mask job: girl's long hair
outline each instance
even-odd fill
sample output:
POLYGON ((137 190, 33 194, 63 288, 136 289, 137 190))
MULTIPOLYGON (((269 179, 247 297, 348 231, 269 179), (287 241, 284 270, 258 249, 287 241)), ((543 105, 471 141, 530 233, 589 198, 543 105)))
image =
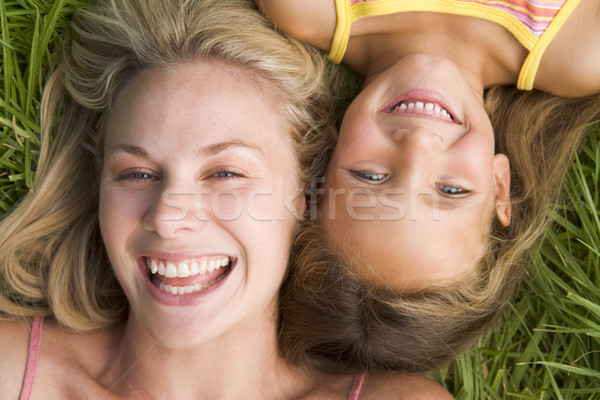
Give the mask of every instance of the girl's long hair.
POLYGON ((317 219, 306 227, 295 243, 296 264, 291 277, 283 290, 281 347, 287 357, 296 363, 321 370, 346 372, 372 368, 420 372, 429 371, 443 366, 489 329, 517 290, 528 265, 530 250, 539 244, 549 226, 549 213, 558 195, 562 181, 573 155, 590 124, 600 119, 600 95, 578 98, 560 98, 538 91, 522 92, 508 85, 491 89, 486 95, 485 104, 495 132, 496 152, 507 154, 511 163, 511 187, 512 221, 507 229, 495 220, 490 235, 482 245, 486 247, 469 282, 411 292, 400 292, 368 283, 354 272, 369 268, 347 252, 333 251, 317 219))

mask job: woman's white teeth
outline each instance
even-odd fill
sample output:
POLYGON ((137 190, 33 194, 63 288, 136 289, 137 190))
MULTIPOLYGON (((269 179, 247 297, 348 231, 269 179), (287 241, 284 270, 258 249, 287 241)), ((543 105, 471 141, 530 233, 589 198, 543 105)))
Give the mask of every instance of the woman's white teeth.
POLYGON ((219 257, 221 258, 202 259, 202 260, 187 262, 166 262, 154 259, 150 259, 148 265, 152 274, 158 274, 170 278, 184 278, 213 271, 229 264, 230 260, 229 257, 219 257))
POLYGON ((178 276, 178 272, 177 269, 174 264, 170 263, 167 263, 165 267, 165 276, 168 277, 176 277, 178 276))
POLYGON ((436 103, 426 103, 418 101, 414 102, 403 102, 398 106, 393 109, 402 112, 410 111, 417 112, 427 112, 427 114, 447 120, 452 121, 453 119, 450 113, 438 104, 436 103))
POLYGON ((194 293, 213 285, 217 283, 216 279, 212 281, 204 283, 197 283, 193 285, 181 286, 174 286, 165 284, 161 282, 159 284, 159 289, 165 292, 170 293, 176 295, 180 295, 194 293))

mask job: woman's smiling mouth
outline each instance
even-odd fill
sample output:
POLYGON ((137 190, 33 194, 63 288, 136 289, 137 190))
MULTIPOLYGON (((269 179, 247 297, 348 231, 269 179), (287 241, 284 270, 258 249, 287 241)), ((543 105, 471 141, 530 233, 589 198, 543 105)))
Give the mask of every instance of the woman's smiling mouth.
POLYGON ((195 294, 218 283, 228 275, 232 268, 235 262, 235 258, 223 255, 210 256, 178 261, 160 259, 152 257, 143 257, 148 270, 148 277, 151 283, 162 291, 174 295, 178 295, 195 294))

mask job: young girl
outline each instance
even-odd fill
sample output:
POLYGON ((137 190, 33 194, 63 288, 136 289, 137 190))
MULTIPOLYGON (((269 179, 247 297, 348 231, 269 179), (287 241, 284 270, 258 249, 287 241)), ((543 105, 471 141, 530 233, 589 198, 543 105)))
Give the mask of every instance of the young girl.
POLYGON ((322 81, 322 62, 314 52, 272 30, 249 1, 240 0, 172 1, 146 0, 110 1, 76 14, 65 60, 49 81, 43 104, 44 141, 33 191, 0 224, 1 335, 0 385, 3 398, 38 399, 201 399, 376 398, 412 398, 419 389, 430 399, 449 395, 433 382, 416 376, 371 374, 339 375, 316 380, 281 357, 277 344, 278 291, 287 269, 290 245, 305 207, 303 189, 320 169, 321 152, 328 147, 328 136, 321 133, 328 123, 329 102, 322 81), (53 125, 53 116, 60 111, 61 118, 53 125))
POLYGON ((572 152, 589 122, 600 119, 600 45, 600 6, 596 0, 540 1, 402 0, 256 1, 283 31, 327 51, 334 62, 343 61, 365 77, 365 86, 344 115, 336 147, 326 173, 319 220, 300 237, 297 274, 283 304, 306 311, 291 313, 286 323, 299 330, 325 323, 329 336, 306 336, 300 343, 291 338, 287 347, 295 349, 291 357, 306 358, 306 362, 344 367, 376 366, 394 369, 427 370, 442 365, 489 327, 513 293, 525 268, 527 253, 546 228, 548 206, 556 194, 572 152), (424 358, 412 350, 430 349, 424 358))

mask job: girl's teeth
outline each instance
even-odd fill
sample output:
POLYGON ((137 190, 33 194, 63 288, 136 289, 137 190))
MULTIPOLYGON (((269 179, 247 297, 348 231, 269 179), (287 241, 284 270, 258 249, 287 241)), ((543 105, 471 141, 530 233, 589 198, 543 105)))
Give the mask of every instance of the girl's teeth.
POLYGON ((442 108, 439 104, 433 103, 427 103, 416 101, 417 102, 402 103, 394 109, 402 112, 406 111, 419 112, 427 112, 437 117, 438 116, 442 119, 448 120, 452 121, 452 118, 448 111, 442 108))

